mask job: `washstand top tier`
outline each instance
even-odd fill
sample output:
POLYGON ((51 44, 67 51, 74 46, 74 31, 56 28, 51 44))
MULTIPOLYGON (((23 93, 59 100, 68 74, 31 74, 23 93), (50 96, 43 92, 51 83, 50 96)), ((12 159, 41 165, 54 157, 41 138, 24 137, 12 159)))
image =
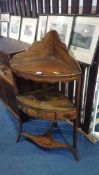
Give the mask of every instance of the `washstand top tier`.
POLYGON ((63 82, 67 80, 68 81, 72 79, 78 78, 81 74, 81 70, 79 65, 77 61, 69 55, 68 51, 65 44, 61 42, 61 41, 57 32, 53 30, 49 32, 48 32, 45 37, 40 41, 38 41, 34 42, 32 46, 28 48, 29 49, 21 53, 15 55, 10 62, 10 65, 13 72, 19 76, 20 76, 26 79, 34 80, 39 81, 56 82, 63 81, 63 82))

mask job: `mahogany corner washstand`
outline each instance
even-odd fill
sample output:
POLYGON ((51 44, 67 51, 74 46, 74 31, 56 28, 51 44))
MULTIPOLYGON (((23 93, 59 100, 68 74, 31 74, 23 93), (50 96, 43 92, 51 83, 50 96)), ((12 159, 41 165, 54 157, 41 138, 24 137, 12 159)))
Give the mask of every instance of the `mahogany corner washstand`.
POLYGON ((22 53, 15 55, 12 59, 10 63, 11 71, 12 69, 15 84, 16 96, 17 101, 19 110, 20 111, 28 115, 28 117, 34 118, 34 117, 55 122, 60 120, 61 121, 65 121, 69 120, 73 122, 73 145, 60 143, 54 140, 51 135, 53 127, 48 130, 50 131, 41 136, 36 136, 22 131, 22 117, 20 112, 19 112, 20 124, 20 129, 17 141, 19 141, 20 136, 24 136, 29 139, 41 146, 49 148, 58 147, 68 148, 72 151, 74 155, 76 160, 78 160, 77 139, 77 121, 79 113, 80 90, 81 82, 81 71, 79 66, 77 62, 69 55, 65 45, 60 40, 57 31, 50 31, 45 37, 42 41, 35 42, 28 50, 22 53), (73 102, 69 99, 67 95, 64 95, 58 85, 61 83, 71 82, 72 81, 76 81, 76 95, 75 102, 73 102), (25 85, 26 87, 29 82, 33 82, 39 85, 32 91, 30 89, 26 90, 25 85), (20 81, 23 81, 23 83, 20 87, 20 81), (21 91, 20 89, 21 86, 21 91))

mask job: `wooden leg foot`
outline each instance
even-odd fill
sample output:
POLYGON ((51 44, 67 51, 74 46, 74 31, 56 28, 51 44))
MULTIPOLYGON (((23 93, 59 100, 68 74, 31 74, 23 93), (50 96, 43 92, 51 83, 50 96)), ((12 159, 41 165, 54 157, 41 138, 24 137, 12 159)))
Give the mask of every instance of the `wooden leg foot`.
POLYGON ((74 148, 74 156, 76 161, 79 161, 79 157, 77 148, 74 148))
POLYGON ((22 121, 20 116, 19 121, 19 133, 17 137, 16 142, 19 142, 20 136, 21 138, 22 128, 22 121))
POLYGON ((74 123, 73 135, 73 151, 75 159, 75 160, 79 161, 78 149, 77 142, 77 124, 76 120, 72 122, 74 123))
POLYGON ((17 143, 18 143, 21 136, 20 133, 17 137, 16 142, 17 143))

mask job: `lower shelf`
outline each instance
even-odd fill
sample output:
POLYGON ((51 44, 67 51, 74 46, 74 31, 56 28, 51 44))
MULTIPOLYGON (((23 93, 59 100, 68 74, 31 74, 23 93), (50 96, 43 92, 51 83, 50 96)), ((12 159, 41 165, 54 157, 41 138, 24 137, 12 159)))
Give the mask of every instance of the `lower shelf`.
POLYGON ((50 137, 44 136, 37 136, 31 135, 25 132, 23 132, 22 131, 21 136, 24 136, 28 139, 34 142, 40 146, 42 147, 49 148, 69 148, 72 147, 68 144, 64 144, 60 143, 57 141, 56 141, 50 137))
POLYGON ((20 130, 19 134, 17 138, 17 143, 19 140, 21 136, 22 138, 22 136, 28 139, 33 142, 34 142, 41 147, 46 148, 50 148, 48 149, 55 148, 64 148, 70 151, 74 156, 77 161, 79 160, 77 145, 77 133, 74 129, 73 132, 73 134, 72 139, 73 137, 72 144, 72 145, 68 143, 66 139, 64 137, 62 131, 61 133, 62 137, 63 137, 65 142, 64 143, 60 143, 60 142, 54 139, 52 133, 53 135, 53 128, 56 126, 55 123, 52 123, 51 127, 49 128, 48 128, 47 132, 46 132, 41 135, 33 135, 25 131, 22 131, 22 123, 20 123, 20 130))

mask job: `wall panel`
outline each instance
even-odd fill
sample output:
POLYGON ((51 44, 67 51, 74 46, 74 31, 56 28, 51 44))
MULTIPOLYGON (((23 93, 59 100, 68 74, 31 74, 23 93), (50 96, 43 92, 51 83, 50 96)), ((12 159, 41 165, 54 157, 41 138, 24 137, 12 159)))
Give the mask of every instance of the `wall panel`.
POLYGON ((13 14, 16 15, 17 15, 17 9, 16 4, 16 0, 13 0, 12 3, 13 14))
POLYGON ((61 13, 63 14, 67 14, 68 12, 68 0, 63 0, 65 1, 62 0, 61 3, 61 13))
POLYGON ((26 15, 26 11, 25 6, 26 8, 25 4, 25 0, 20 0, 21 8, 22 16, 25 17, 26 15))
POLYGON ((49 14, 50 12, 50 0, 45 0, 45 13, 49 14))
POLYGON ((31 7, 30 0, 25 0, 26 11, 26 15, 27 17, 31 17, 31 7))
POLYGON ((99 14, 99 0, 97 0, 97 5, 96 10, 96 14, 99 14))
POLYGON ((16 0, 16 3, 17 11, 16 11, 18 16, 21 16, 22 15, 21 11, 21 7, 20 0, 16 0))
POLYGON ((38 0, 38 14, 43 14, 43 0, 38 0))
POLYGON ((36 0, 31 0, 31 15, 32 17, 36 17, 37 15, 37 9, 36 0))
POLYGON ((12 0, 10 0, 8 1, 10 14, 13 15, 13 11, 12 4, 12 0))
POLYGON ((84 0, 83 1, 83 14, 90 14, 92 10, 92 0, 86 0, 88 1, 84 0))
POLYGON ((55 14, 59 13, 59 0, 52 0, 52 12, 55 14))
POLYGON ((72 0, 71 3, 71 13, 74 14, 78 14, 79 12, 79 0, 72 0))

